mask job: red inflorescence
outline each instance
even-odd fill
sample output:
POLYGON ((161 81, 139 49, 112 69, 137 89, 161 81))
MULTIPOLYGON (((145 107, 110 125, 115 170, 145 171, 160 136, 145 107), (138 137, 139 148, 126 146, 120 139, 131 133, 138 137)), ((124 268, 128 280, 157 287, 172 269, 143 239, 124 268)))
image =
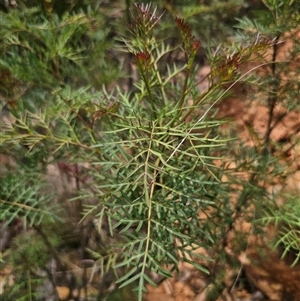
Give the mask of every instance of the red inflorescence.
POLYGON ((179 18, 175 18, 175 22, 176 22, 179 28, 182 38, 183 42, 183 46, 186 52, 191 54, 194 55, 196 54, 201 44, 199 40, 195 40, 195 37, 192 35, 191 30, 191 29, 188 23, 184 21, 184 19, 179 18))
POLYGON ((202 43, 198 40, 194 40, 192 44, 192 50, 193 52, 197 52, 197 51, 199 48, 201 44, 202 43))
POLYGON ((136 63, 139 65, 144 66, 148 65, 150 62, 150 58, 151 58, 149 53, 145 51, 137 53, 136 52, 135 57, 136 63))
POLYGON ((180 18, 175 18, 175 22, 176 22, 180 29, 180 30, 185 37, 188 38, 192 39, 194 38, 191 33, 191 29, 187 22, 183 21, 185 20, 180 18))

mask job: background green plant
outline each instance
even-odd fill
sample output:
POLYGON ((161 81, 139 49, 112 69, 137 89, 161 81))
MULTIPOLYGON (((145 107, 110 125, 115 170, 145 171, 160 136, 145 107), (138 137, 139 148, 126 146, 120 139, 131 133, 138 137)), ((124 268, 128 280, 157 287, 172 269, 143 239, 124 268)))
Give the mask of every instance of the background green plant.
MULTIPOLYGON (((291 224, 287 227, 297 228, 294 219, 297 219, 297 206, 294 201, 298 199, 296 190, 286 193, 283 189, 277 193, 271 194, 266 192, 268 187, 273 185, 277 180, 278 182, 286 180, 294 171, 291 167, 295 162, 286 159, 286 149, 290 150, 299 144, 299 128, 295 127, 286 138, 282 138, 276 141, 272 136, 273 132, 277 129, 280 123, 292 112, 299 112, 299 99, 295 96, 294 92, 299 91, 299 87, 298 74, 292 77, 289 74, 293 73, 293 67, 291 62, 297 62, 299 55, 299 41, 294 35, 298 28, 299 15, 300 5, 292 1, 262 1, 269 10, 256 12, 254 21, 247 18, 241 19, 238 28, 240 28, 247 34, 254 30, 270 37, 274 37, 275 44, 271 47, 268 57, 264 61, 271 63, 264 67, 263 75, 260 74, 259 79, 262 84, 258 85, 253 91, 255 93, 261 93, 259 98, 252 97, 250 105, 257 104, 263 105, 267 107, 268 121, 267 128, 264 135, 260 138, 253 128, 251 123, 247 124, 248 130, 254 145, 252 148, 247 147, 242 149, 245 153, 240 152, 237 159, 243 169, 248 171, 251 175, 250 179, 247 183, 250 187, 251 193, 255 192, 255 194, 249 198, 249 193, 245 193, 242 203, 237 206, 242 206, 261 205, 257 208, 263 208, 262 212, 271 211, 275 220, 280 220, 285 223, 282 213, 293 204, 295 210, 292 214, 291 224), (285 42, 288 37, 292 46, 287 53, 280 54, 281 43, 285 42), (285 200, 283 207, 278 210, 277 200, 281 198, 285 200), (276 113, 279 108, 281 113, 276 113), (275 211, 279 213, 278 217, 275 211)), ((299 251, 299 245, 294 239, 294 248, 299 251)), ((256 214, 261 215, 258 209, 256 214)), ((244 185, 244 191, 248 191, 244 185)))
MULTIPOLYGON (((63 282, 71 288, 73 284, 68 280, 67 265, 61 259, 60 255, 73 249, 80 250, 79 259, 93 258, 101 268, 101 274, 114 272, 119 275, 118 284, 136 286, 140 301, 147 282, 154 284, 149 271, 158 273, 164 279, 177 269, 180 260, 187 261, 203 272, 209 273, 214 286, 210 297, 215 300, 223 291, 222 276, 225 262, 240 264, 225 253, 226 237, 238 217, 247 214, 250 221, 260 218, 266 222, 275 222, 281 226, 282 235, 278 242, 283 244, 287 252, 299 249, 296 232, 299 222, 294 197, 287 197, 286 208, 278 208, 275 201, 281 195, 271 196, 266 193, 266 187, 274 176, 286 177, 286 166, 279 162, 280 158, 274 150, 282 148, 285 142, 277 144, 270 139, 272 121, 263 140, 248 126, 250 133, 257 143, 252 149, 245 145, 232 149, 233 140, 223 137, 219 127, 226 122, 216 118, 214 105, 226 96, 237 83, 264 83, 265 93, 270 119, 277 118, 274 114, 275 103, 280 102, 290 111, 298 106, 289 88, 278 92, 278 83, 289 62, 277 64, 263 60, 263 52, 273 47, 273 61, 283 33, 296 27, 299 7, 291 1, 265 1, 268 9, 239 21, 239 33, 233 29, 234 19, 247 11, 247 4, 240 1, 214 1, 196 6, 193 1, 183 3, 164 3, 165 13, 159 3, 157 12, 154 4, 133 5, 128 0, 112 8, 107 4, 90 5, 81 1, 60 7, 57 2, 45 2, 43 7, 33 1, 26 3, 20 2, 19 7, 5 7, 1 13, 1 75, 0 91, 2 100, 1 154, 9 155, 14 161, 14 168, 3 173, 1 180, 1 220, 10 226, 19 221, 27 236, 42 241, 33 248, 17 237, 14 242, 17 252, 4 253, 4 260, 12 263, 20 276, 7 298, 40 300, 39 286, 44 276, 35 276, 34 271, 39 268, 48 272, 47 276, 54 284, 60 281, 47 270, 47 263, 53 257, 63 273, 63 282), (45 187, 47 166, 59 162, 62 173, 76 179, 72 202, 76 209, 74 215, 69 213, 70 205, 66 199, 58 201, 45 187), (198 89, 197 65, 205 60, 212 66, 207 78, 210 87, 205 91, 198 89), (248 61, 266 64, 266 76, 262 78, 240 72, 248 61), (217 168, 213 161, 218 158, 235 161, 237 167, 232 170, 217 168), (232 183, 242 186, 235 209, 231 205, 232 183), (212 251, 209 258, 193 253, 199 246, 212 251), (89 243, 95 219, 99 228, 94 244, 89 243), (252 176, 246 181, 236 177, 236 172, 246 171, 252 176), (225 172, 230 183, 221 183, 220 179, 225 172), (227 43, 227 38, 236 33, 235 43, 227 43), (34 263, 37 252, 45 254, 34 263), (208 218, 199 218, 199 211, 203 212, 208 218), (257 209, 248 214, 253 203, 257 209), (127 18, 118 19, 120 13, 127 18), (82 169, 82 162, 89 165, 82 169), (283 91, 288 97, 282 99, 283 91)), ((77 288, 86 288, 86 278, 75 280, 77 288)), ((236 248, 245 249, 247 243, 242 243, 236 248)), ((297 43, 294 52, 289 60, 297 55, 297 43)), ((260 226, 252 231, 260 231, 260 226)))

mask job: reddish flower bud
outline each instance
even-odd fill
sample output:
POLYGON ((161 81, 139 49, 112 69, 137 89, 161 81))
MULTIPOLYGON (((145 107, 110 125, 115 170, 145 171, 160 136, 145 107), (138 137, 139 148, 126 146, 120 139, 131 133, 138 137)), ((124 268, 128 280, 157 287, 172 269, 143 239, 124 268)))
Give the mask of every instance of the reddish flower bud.
POLYGON ((138 67, 147 68, 150 66, 151 58, 150 54, 146 51, 143 51, 135 54, 135 63, 136 63, 138 67))
POLYGON ((196 53, 198 50, 201 44, 201 42, 199 40, 195 40, 192 44, 192 52, 196 54, 196 53))
POLYGON ((185 20, 180 18, 175 18, 175 21, 179 27, 179 28, 181 32, 184 37, 184 38, 188 38, 193 39, 191 32, 191 29, 187 22, 183 21, 185 20))
POLYGON ((189 63, 193 61, 196 54, 201 44, 199 40, 195 40, 195 38, 192 34, 189 24, 182 19, 178 18, 175 18, 175 22, 176 22, 179 28, 183 43, 183 47, 187 56, 189 63))

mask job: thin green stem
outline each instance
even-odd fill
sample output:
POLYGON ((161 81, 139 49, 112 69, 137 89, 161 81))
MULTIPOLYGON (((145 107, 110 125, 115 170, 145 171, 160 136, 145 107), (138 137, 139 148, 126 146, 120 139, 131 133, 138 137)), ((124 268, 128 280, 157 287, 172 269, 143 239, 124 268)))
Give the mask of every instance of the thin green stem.
POLYGON ((181 122, 183 122, 194 112, 198 105, 204 101, 209 96, 214 92, 215 92, 218 87, 218 85, 217 85, 210 87, 207 91, 203 93, 193 105, 181 118, 181 122))
POLYGON ((157 172, 155 169, 154 174, 152 179, 150 179, 151 183, 149 184, 148 183, 148 162, 150 158, 150 151, 152 143, 152 138, 154 134, 155 125, 152 122, 152 130, 149 144, 147 157, 145 167, 144 187, 145 193, 146 202, 148 207, 147 224, 147 230, 146 245, 144 251, 144 255, 141 273, 141 275, 144 275, 146 271, 147 261, 150 246, 151 228, 152 204, 152 200, 154 191, 155 184, 155 180, 157 176, 157 172), (149 192, 149 186, 150 184, 150 195, 149 192))
POLYGON ((161 78, 160 73, 157 67, 157 65, 158 64, 154 63, 154 68, 157 79, 158 80, 162 95, 163 101, 164 101, 164 105, 166 106, 168 101, 165 91, 162 79, 161 78))
POLYGON ((145 73, 146 72, 142 71, 141 74, 143 80, 146 86, 147 92, 148 92, 149 100, 151 104, 151 112, 152 120, 155 120, 155 107, 151 88, 145 73))
POLYGON ((182 108, 182 107, 186 97, 187 93, 188 81, 189 81, 190 73, 190 69, 187 65, 186 71, 185 80, 184 82, 182 94, 178 104, 178 107, 181 112, 182 108))

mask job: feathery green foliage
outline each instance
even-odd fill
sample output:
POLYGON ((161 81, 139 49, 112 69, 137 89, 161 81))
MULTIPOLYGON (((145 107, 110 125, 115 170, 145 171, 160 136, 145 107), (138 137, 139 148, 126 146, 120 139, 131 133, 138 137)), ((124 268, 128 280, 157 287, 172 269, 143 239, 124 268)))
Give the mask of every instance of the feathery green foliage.
POLYGON ((272 222, 279 230, 279 237, 274 247, 275 248, 282 244, 284 248, 283 257, 289 252, 296 252, 294 266, 299 260, 299 230, 298 208, 299 192, 291 187, 290 192, 286 193, 284 185, 278 192, 273 194, 267 193, 267 189, 276 183, 280 183, 293 175, 292 162, 283 159, 287 152, 299 145, 299 128, 292 128, 286 138, 277 139, 272 137, 273 133, 278 129, 291 112, 299 113, 300 104, 299 99, 296 95, 299 91, 299 74, 294 68, 293 63, 299 59, 299 39, 294 34, 299 34, 299 22, 300 4, 295 1, 264 1, 264 5, 269 9, 257 12, 255 20, 241 19, 238 27, 251 36, 253 32, 258 32, 267 37, 273 38, 274 44, 270 50, 268 58, 270 64, 264 70, 264 74, 259 77, 260 84, 254 91, 260 95, 259 99, 254 97, 251 104, 267 106, 268 124, 264 135, 260 138, 250 122, 247 126, 254 145, 252 148, 246 147, 241 149, 247 154, 241 152, 237 157, 238 166, 243 170, 247 170, 251 176, 246 185, 251 185, 248 192, 244 183, 244 195, 238 207, 255 204, 257 208, 254 214, 258 220, 268 224, 272 222), (288 52, 284 53, 280 52, 280 46, 285 43, 291 45, 288 52), (278 200, 284 199, 284 204, 279 207, 278 200), (267 216, 262 216, 263 211, 267 216))
MULTIPOLYGON (((165 4, 166 12, 148 4, 124 5, 128 31, 121 30, 110 49, 109 29, 105 28, 105 15, 98 14, 106 7, 82 5, 80 12, 56 7, 45 0, 43 12, 37 6, 14 8, 0 14, 1 25, 0 94, 2 100, 1 133, 0 141, 1 155, 9 156, 16 165, 1 175, 0 219, 7 225, 21 219, 28 238, 42 241, 27 249, 23 239, 15 238, 14 242, 17 252, 8 257, 20 275, 12 290, 7 291, 13 299, 27 295, 33 300, 45 297, 39 290, 42 277, 35 277, 35 271, 41 268, 53 284, 58 283, 57 276, 49 272, 47 265, 53 258, 65 283, 69 282, 68 265, 60 256, 69 248, 64 242, 62 220, 82 237, 75 241, 83 262, 86 256, 93 259, 93 274, 99 272, 102 277, 113 269, 121 288, 127 285, 136 287, 138 300, 142 300, 147 283, 156 285, 150 273, 156 272, 162 279, 171 277, 181 261, 188 262, 204 273, 210 274, 213 284, 210 294, 213 301, 222 293, 225 262, 232 261, 226 252, 228 232, 234 231, 234 224, 240 216, 253 223, 253 234, 261 229, 252 222, 274 223, 280 227, 280 237, 276 246, 283 243, 286 253, 294 250, 298 251, 294 266, 299 259, 299 231, 298 204, 294 196, 288 196, 285 208, 277 207, 276 201, 283 193, 271 196, 265 190, 275 177, 283 179, 286 167, 275 152, 284 145, 271 140, 271 133, 283 117, 275 114, 274 108, 278 102, 289 112, 298 108, 299 102, 295 100, 295 91, 299 91, 299 82, 295 79, 280 83, 291 61, 296 57, 299 46, 295 41, 294 50, 285 62, 274 62, 283 33, 294 29, 299 18, 297 3, 292 1, 264 1, 268 9, 260 12, 255 19, 240 18, 237 36, 229 43, 218 46, 212 38, 219 16, 222 20, 219 30, 232 26, 228 34, 233 35, 231 14, 221 17, 224 6, 234 8, 237 15, 242 1, 212 1, 210 5, 165 4), (217 118, 216 104, 231 93, 231 88, 247 83, 263 96, 262 101, 267 106, 270 121, 265 135, 262 139, 250 124, 246 124, 254 146, 250 147, 224 135, 220 129, 227 121, 217 118), (56 200, 45 186, 47 166, 58 163, 60 174, 76 180, 71 202, 56 200), (200 79, 197 73, 200 50, 203 45, 211 71, 200 79), (198 40, 195 24, 199 15, 204 18, 201 22, 213 21, 208 33, 201 27, 201 34, 210 38, 198 40), (87 244, 93 234, 89 231, 94 222, 98 228, 94 246, 87 244), (232 203, 232 186, 236 186, 237 202, 232 203), (126 67, 130 78, 122 78, 121 66, 126 67), (252 74, 262 68, 267 71, 264 77, 252 74), (199 255, 198 248, 209 250, 209 256, 199 255), (271 49, 272 57, 268 62, 264 54, 271 49), (249 63, 254 65, 244 73, 243 68, 249 63), (227 166, 228 160, 236 163, 232 169, 227 166), (216 160, 224 160, 220 168, 216 166, 216 160), (39 251, 45 255, 34 262, 39 251), (246 171, 249 177, 243 178, 238 175, 246 171), (119 75, 120 85, 114 84, 119 75), (77 206, 74 213, 68 208, 77 206), (191 26, 184 18, 191 18, 191 26), (203 82, 207 82, 207 88, 201 87, 203 82), (220 181, 225 174, 227 182, 220 181)), ((88 280, 83 277, 75 281, 78 288, 87 287, 88 280)), ((247 236, 234 246, 239 250, 247 248, 247 236)), ((291 139, 297 140, 297 130, 291 139)))

